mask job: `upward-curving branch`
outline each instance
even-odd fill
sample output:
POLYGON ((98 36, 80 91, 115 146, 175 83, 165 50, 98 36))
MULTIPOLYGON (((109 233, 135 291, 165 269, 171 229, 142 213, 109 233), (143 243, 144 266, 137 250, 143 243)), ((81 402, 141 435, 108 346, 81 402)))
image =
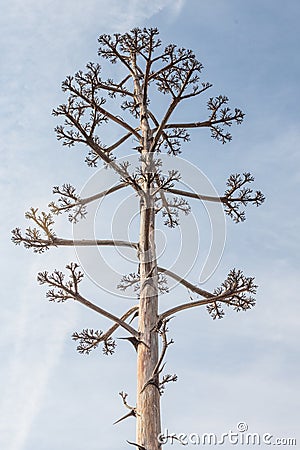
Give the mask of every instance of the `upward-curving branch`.
POLYGON ((69 279, 71 280, 65 281, 65 276, 62 272, 55 270, 51 275, 47 271, 38 273, 37 279, 40 285, 47 284, 51 289, 46 293, 46 297, 51 301, 60 303, 70 299, 77 301, 92 310, 114 322, 127 331, 135 338, 139 339, 139 333, 132 326, 128 324, 121 318, 119 318, 113 314, 98 306, 88 300, 81 295, 78 290, 78 285, 81 281, 83 277, 83 273, 78 270, 78 263, 71 263, 65 267, 70 271, 69 279))

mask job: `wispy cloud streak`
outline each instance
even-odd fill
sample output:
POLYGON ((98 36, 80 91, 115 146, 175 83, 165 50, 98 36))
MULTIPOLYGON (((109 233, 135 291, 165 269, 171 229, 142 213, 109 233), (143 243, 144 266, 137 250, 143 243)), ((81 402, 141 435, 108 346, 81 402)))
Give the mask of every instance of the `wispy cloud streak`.
POLYGON ((24 286, 24 295, 22 299, 18 299, 19 305, 15 309, 10 319, 14 329, 12 342, 6 342, 11 350, 10 361, 5 370, 5 388, 1 398, 0 409, 1 424, 0 429, 0 435, 1 449, 20 450, 24 448, 31 426, 43 403, 43 397, 53 370, 61 357, 68 329, 76 323, 76 314, 74 309, 64 308, 59 311, 53 311, 53 317, 49 309, 51 316, 46 317, 40 314, 40 310, 47 311, 47 307, 39 308, 41 299, 36 296, 36 291, 29 295, 32 290, 32 284, 37 272, 37 266, 35 263, 28 272, 30 283, 24 286))

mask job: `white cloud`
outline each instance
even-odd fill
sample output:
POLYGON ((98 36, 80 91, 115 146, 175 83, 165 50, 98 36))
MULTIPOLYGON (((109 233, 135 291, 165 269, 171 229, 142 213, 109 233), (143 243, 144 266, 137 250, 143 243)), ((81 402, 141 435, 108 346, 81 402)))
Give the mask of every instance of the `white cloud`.
POLYGON ((5 379, 5 389, 2 394, 0 406, 1 426, 0 438, 1 448, 6 448, 12 450, 21 450, 24 446, 33 421, 40 409, 50 376, 54 368, 60 359, 67 332, 76 320, 75 310, 67 308, 52 312, 47 302, 43 304, 37 290, 32 288, 38 268, 36 263, 27 270, 28 282, 23 288, 23 296, 16 299, 17 303, 13 305, 7 318, 10 322, 12 332, 3 337, 10 352, 10 359, 7 367, 3 368, 5 379))

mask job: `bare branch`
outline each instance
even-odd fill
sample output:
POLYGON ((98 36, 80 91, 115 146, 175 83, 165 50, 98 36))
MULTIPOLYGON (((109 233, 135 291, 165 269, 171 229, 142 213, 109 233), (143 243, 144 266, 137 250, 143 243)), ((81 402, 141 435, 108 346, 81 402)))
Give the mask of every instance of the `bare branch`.
POLYGON ((121 189, 128 186, 128 183, 121 183, 115 186, 92 196, 88 197, 82 199, 78 194, 75 194, 75 188, 69 184, 64 184, 60 189, 57 185, 53 189, 53 193, 62 195, 58 199, 58 204, 51 202, 48 206, 53 214, 58 215, 71 209, 75 208, 74 214, 69 214, 69 221, 73 223, 78 223, 78 217, 83 218, 86 216, 87 212, 85 205, 104 197, 121 189))
MULTIPOLYGON (((125 275, 121 278, 120 282, 117 287, 119 290, 123 291, 127 290, 129 288, 133 288, 133 290, 139 297, 140 293, 140 274, 138 273, 131 273, 127 275, 125 275)), ((166 277, 160 273, 159 273, 157 277, 157 283, 158 289, 160 294, 164 294, 169 292, 166 277)))
POLYGON ((58 199, 58 205, 54 202, 50 202, 48 206, 53 214, 57 215, 70 210, 70 209, 75 208, 74 214, 69 214, 69 220, 74 223, 78 223, 78 217, 85 218, 87 213, 86 209, 82 203, 80 196, 76 193, 76 189, 70 184, 64 183, 61 188, 58 186, 53 186, 53 194, 59 194, 60 196, 58 199))
POLYGON ((157 268, 158 272, 163 273, 177 281, 188 289, 197 294, 203 296, 201 297, 210 298, 214 295, 209 292, 204 290, 189 282, 183 278, 171 271, 167 269, 158 266, 157 268))
POLYGON ((131 416, 136 417, 137 414, 136 407, 130 406, 127 402, 127 398, 128 394, 122 391, 118 394, 121 396, 123 403, 126 408, 130 410, 130 412, 123 416, 121 418, 114 422, 114 425, 118 423, 131 416))
POLYGON ((126 408, 131 410, 135 409, 134 407, 130 406, 127 402, 127 400, 128 394, 122 391, 122 392, 119 393, 120 397, 121 396, 123 403, 126 408))
POLYGON ((121 340, 125 340, 131 343, 137 353, 138 349, 138 345, 143 342, 139 340, 134 337, 130 336, 131 337, 120 337, 117 339, 121 340))
POLYGON ((221 197, 209 196, 187 191, 172 188, 168 188, 164 191, 177 195, 179 195, 200 200, 214 202, 223 202, 223 204, 226 200, 225 197, 221 197))
MULTIPOLYGON (((180 135, 183 130, 179 130, 179 133, 177 133, 177 129, 176 132, 176 136, 170 136, 168 132, 163 131, 161 139, 158 143, 157 146, 157 151, 160 151, 160 147, 164 142, 165 148, 169 148, 168 153, 171 154, 175 155, 179 153, 180 153, 180 142, 178 138, 178 134, 179 134, 180 135)), ((155 126, 156 130, 159 126, 159 122, 153 113, 148 109, 148 114, 150 118, 155 126)), ((185 137, 181 135, 181 137, 184 141, 188 141, 190 136, 186 133, 185 137)))
POLYGON ((181 177, 181 176, 178 170, 177 170, 171 169, 173 170, 168 170, 168 176, 162 175, 158 170, 155 174, 153 178, 157 177, 157 183, 156 183, 158 187, 153 191, 153 195, 156 195, 159 191, 163 191, 174 187, 174 182, 176 182, 180 181, 181 177))
POLYGON ((182 100, 189 99, 189 98, 197 96, 201 94, 213 86, 211 83, 202 83, 202 89, 197 88, 199 87, 194 88, 192 92, 182 96, 181 98, 182 100))
POLYGON ((138 444, 134 442, 128 441, 129 440, 125 441, 129 444, 134 446, 138 448, 138 450, 147 450, 147 448, 138 444))
POLYGON ((123 96, 128 96, 133 97, 133 93, 124 88, 120 88, 120 84, 115 84, 110 78, 106 83, 104 82, 99 82, 95 87, 96 89, 100 88, 104 90, 106 90, 110 93, 107 95, 120 94, 123 96))
POLYGON ((118 34, 120 33, 116 33, 112 36, 107 34, 103 34, 99 36, 98 41, 100 45, 98 52, 98 55, 108 60, 114 64, 118 60, 122 62, 132 75, 132 70, 128 61, 128 56, 124 55, 119 52, 118 48, 123 48, 122 44, 124 40, 124 35, 118 34))
MULTIPOLYGON (((158 80, 162 81, 162 77, 161 79, 160 77, 164 72, 167 73, 173 69, 176 65, 177 64, 185 61, 189 59, 191 55, 187 54, 181 54, 177 60, 172 59, 169 63, 159 69, 155 72, 151 73, 150 78, 149 76, 149 81, 154 80, 158 80)), ((165 54, 155 58, 152 62, 156 62, 157 60, 166 58, 167 57, 169 52, 168 51, 169 49, 172 53, 175 50, 176 46, 174 45, 170 45, 170 46, 166 48, 165 54)))
POLYGON ((177 375, 172 375, 168 374, 163 377, 161 381, 160 381, 159 377, 164 368, 165 364, 163 361, 165 357, 167 349, 170 345, 174 343, 173 339, 167 341, 167 333, 168 331, 167 324, 171 318, 170 316, 168 319, 164 319, 160 321, 158 327, 154 331, 158 332, 162 339, 162 348, 160 356, 153 370, 152 374, 150 378, 143 387, 141 393, 145 390, 148 385, 154 385, 158 390, 161 396, 164 391, 166 383, 173 381, 173 382, 177 381, 177 375))
MULTIPOLYGON (((96 91, 102 84, 99 80, 100 65, 97 71, 91 74, 91 67, 96 67, 90 63, 87 66, 88 72, 84 74, 82 71, 77 72, 74 77, 67 77, 63 84, 63 90, 71 92, 71 99, 73 104, 76 97, 86 103, 79 105, 85 108, 91 108, 101 114, 104 118, 112 120, 112 121, 131 132, 139 141, 140 136, 135 129, 131 127, 129 123, 126 122, 118 116, 115 115, 101 106, 106 102, 104 98, 99 99, 96 95, 96 91)), ((53 114, 58 115, 57 112, 59 113, 59 107, 56 111, 55 109, 53 114)), ((79 107, 77 103, 75 107, 79 107)))
POLYGON ((229 107, 225 106, 228 102, 228 98, 225 96, 220 95, 220 96, 214 98, 210 98, 207 105, 209 110, 211 113, 210 118, 207 120, 202 122, 182 123, 165 123, 163 128, 198 128, 207 127, 211 129, 211 136, 215 139, 220 141, 224 144, 232 139, 231 133, 225 133, 223 128, 219 127, 219 124, 230 127, 234 121, 237 124, 241 124, 245 115, 240 109, 236 108, 234 109, 234 113, 232 113, 229 107))
POLYGON ((175 382, 178 380, 178 376, 175 374, 167 374, 163 376, 159 384, 160 393, 161 395, 163 394, 166 387, 166 384, 171 382, 175 382))
MULTIPOLYGON (((168 93, 171 86, 178 91, 180 83, 188 70, 190 69, 191 65, 194 65, 196 71, 200 73, 203 67, 195 58, 194 54, 191 50, 183 48, 178 48, 176 45, 172 44, 166 47, 163 54, 153 58, 152 63, 157 62, 159 59, 167 63, 165 65, 154 72, 152 72, 148 81, 157 80, 158 90, 164 93, 168 93)), ((192 82, 192 84, 196 84, 200 77, 196 76, 192 82)))
MULTIPOLYGON (((113 144, 109 146, 106 150, 109 154, 111 152, 117 148, 129 138, 133 135, 132 134, 131 131, 123 136, 117 141, 113 144)), ((134 129, 137 131, 139 130, 139 127, 134 129)))
MULTIPOLYGON (((178 104, 182 99, 183 98, 181 98, 185 89, 188 84, 191 77, 193 73, 197 68, 197 63, 191 65, 191 67, 187 72, 184 79, 181 85, 179 89, 178 87, 178 94, 175 96, 173 96, 173 99, 166 112, 158 128, 155 133, 153 141, 151 147, 151 151, 155 151, 160 138, 167 123, 170 117, 178 104)), ((184 128, 186 127, 182 127, 180 128, 184 128)))
MULTIPOLYGON (((216 124, 223 123, 223 119, 219 119, 214 121, 208 120, 200 122, 177 123, 169 123, 164 126, 165 129, 174 128, 196 128, 211 127, 211 126, 216 124)), ((234 120, 234 116, 232 116, 231 115, 230 120, 234 120)))
POLYGON ((249 188, 245 188, 244 185, 254 181, 254 177, 248 172, 241 174, 233 174, 228 178, 227 183, 228 189, 225 191, 224 196, 220 197, 208 196, 192 192, 189 192, 172 188, 166 188, 165 191, 177 195, 181 195, 192 198, 199 199, 204 201, 217 202, 223 203, 225 212, 227 214, 237 223, 245 220, 245 212, 240 210, 240 205, 246 206, 250 203, 259 206, 265 201, 265 198, 261 191, 256 191, 253 196, 253 190, 249 188), (233 195, 237 193, 236 197, 233 195))
MULTIPOLYGON (((55 116, 62 115, 68 119, 66 123, 68 126, 75 127, 78 131, 78 133, 84 137, 84 143, 89 146, 94 154, 99 156, 108 166, 115 170, 115 172, 119 174, 121 178, 125 180, 135 188, 136 188, 135 183, 130 178, 126 172, 116 163, 106 151, 104 147, 99 145, 98 138, 93 139, 93 137, 87 132, 85 127, 79 122, 80 117, 83 113, 80 106, 76 106, 75 110, 79 109, 78 116, 79 114, 79 119, 73 116, 71 112, 74 108, 72 105, 74 103, 74 99, 69 100, 69 106, 64 105, 60 105, 53 113, 55 116)), ((57 127, 56 129, 59 140, 64 138, 63 127, 57 127)), ((64 145, 73 145, 72 136, 70 138, 70 142, 64 142, 64 145)))
MULTIPOLYGON (((177 197, 169 199, 165 195, 163 189, 160 189, 159 192, 161 203, 160 205, 159 198, 156 202, 156 213, 162 210, 162 216, 166 218, 164 224, 171 228, 179 225, 179 212, 183 212, 187 216, 191 210, 190 206, 186 200, 181 197, 177 197)), ((165 192, 171 192, 172 190, 165 189, 165 192)))
POLYGON ((214 302, 213 298, 210 299, 194 301, 194 302, 180 304, 166 311, 159 315, 158 319, 158 323, 160 323, 160 321, 172 316, 178 312, 188 309, 200 306, 207 305, 208 305, 214 302))
MULTIPOLYGON (((89 354, 92 350, 97 348, 102 341, 104 345, 102 349, 103 354, 110 355, 114 353, 116 345, 115 341, 110 336, 119 328, 119 324, 115 323, 113 326, 108 329, 105 333, 101 330, 84 329, 81 333, 74 332, 72 336, 74 341, 79 341, 79 345, 77 347, 77 351, 82 354, 89 354)), ((124 321, 128 318, 138 310, 138 305, 130 309, 119 318, 124 321)), ((125 339, 131 339, 139 342, 135 337, 131 336, 125 339)))
POLYGON ((123 188, 128 186, 128 184, 126 183, 121 183, 119 184, 99 193, 92 196, 81 199, 80 202, 85 205, 86 204, 94 201, 106 196, 119 190, 123 188))
MULTIPOLYGON (((131 308, 121 316, 120 320, 124 321, 132 315, 134 315, 139 310, 139 306, 135 306, 131 308)), ((120 326, 118 323, 116 323, 108 329, 102 336, 102 339, 105 340, 109 338, 120 326)), ((131 323, 131 322, 132 321, 128 322, 131 323)))
MULTIPOLYGON (((221 287, 217 289, 212 293, 200 290, 198 287, 182 279, 175 274, 169 271, 169 275, 176 279, 190 290, 206 298, 205 300, 200 300, 182 304, 174 307, 161 314, 158 319, 158 325, 163 320, 170 316, 171 316, 180 311, 204 305, 213 305, 208 307, 208 311, 213 319, 224 317, 224 312, 220 307, 220 303, 223 303, 233 307, 235 311, 247 310, 255 305, 255 299, 251 296, 247 296, 246 293, 255 295, 257 286, 254 283, 254 278, 250 277, 246 278, 240 270, 232 269, 229 273, 227 279, 222 283, 221 287)), ((162 270, 167 274, 166 269, 162 270)))
POLYGON ((129 325, 124 321, 120 319, 114 315, 92 303, 81 296, 77 295, 74 299, 91 309, 97 312, 107 318, 116 323, 127 331, 133 336, 139 339, 139 335, 138 331, 133 328, 133 327, 129 325))
POLYGON ((161 326, 157 331, 161 337, 162 339, 162 350, 159 358, 153 372, 153 375, 158 374, 162 371, 162 366, 163 362, 168 346, 174 343, 175 342, 171 339, 169 342, 167 339, 167 333, 168 331, 167 324, 171 318, 165 320, 163 320, 161 324, 161 326))
POLYGON ((236 223, 243 222, 245 219, 245 212, 240 210, 240 205, 246 206, 251 203, 258 207, 265 201, 265 198, 261 191, 256 191, 254 195, 252 189, 244 186, 254 181, 254 177, 248 172, 242 174, 232 174, 227 181, 228 188, 224 195, 225 213, 229 215, 236 223), (232 196, 237 192, 237 197, 232 196))
POLYGON ((83 273, 77 270, 79 266, 75 262, 65 266, 70 272, 71 281, 64 281, 65 276, 63 273, 56 270, 51 274, 47 272, 40 272, 37 277, 39 284, 46 284, 53 288, 46 293, 46 297, 50 301, 63 302, 69 299, 75 300, 92 310, 98 313, 119 325, 132 335, 138 339, 139 335, 138 331, 121 319, 109 312, 89 301, 79 294, 77 286, 83 277, 83 273))
POLYGON ((138 244, 133 242, 120 240, 92 240, 84 239, 80 240, 62 239, 59 238, 55 239, 55 246, 89 246, 111 246, 118 247, 116 246, 124 247, 128 247, 137 249, 138 248, 138 244))
POLYGON ((25 218, 33 221, 39 228, 35 228, 28 227, 25 231, 25 235, 23 238, 20 228, 15 228, 12 232, 12 240, 17 246, 22 242, 26 248, 32 247, 36 253, 43 253, 44 251, 49 249, 49 246, 56 246, 54 242, 55 242, 56 236, 52 228, 54 221, 52 215, 44 212, 38 213, 38 208, 30 208, 30 210, 25 213, 25 218), (47 239, 41 239, 43 234, 47 239))
POLYGON ((165 195, 162 189, 161 188, 161 183, 160 178, 158 174, 156 174, 155 177, 157 185, 158 189, 159 187, 159 192, 158 192, 160 196, 162 204, 162 207, 165 209, 164 213, 167 217, 167 219, 165 222, 166 226, 167 225, 171 228, 173 228, 179 224, 177 220, 176 221, 177 217, 174 218, 174 213, 172 214, 173 211, 171 211, 165 195))
MULTIPOLYGON (((117 148, 132 136, 132 135, 131 131, 123 136, 114 143, 112 144, 108 147, 103 147, 102 150, 109 155, 110 154, 117 148)), ((86 159, 87 164, 92 167, 95 167, 97 163, 97 159, 101 157, 92 149, 91 149, 86 159)), ((82 142, 86 144, 86 140, 80 140, 80 142, 82 142)), ((139 127, 138 127, 134 129, 137 131, 141 128, 139 127)))
POLYGON ((139 273, 131 273, 127 275, 125 275, 121 278, 120 282, 117 287, 119 289, 123 291, 124 291, 131 287, 133 288, 134 292, 138 292, 140 288, 140 277, 139 273))
POLYGON ((103 354, 107 355, 111 355, 114 353, 116 345, 114 340, 110 337, 103 339, 103 330, 83 329, 81 333, 75 332, 73 333, 72 338, 75 341, 79 341, 79 345, 77 346, 77 350, 80 354, 84 354, 88 355, 93 349, 97 348, 102 341, 104 345, 102 349, 103 354))
POLYGON ((31 229, 30 227, 25 230, 25 236, 23 236, 19 228, 15 228, 12 232, 12 241, 17 245, 23 243, 25 248, 32 248, 34 252, 41 253, 50 248, 48 247, 71 246, 80 246, 84 247, 91 246, 100 246, 129 247, 137 249, 138 247, 138 243, 128 241, 118 240, 110 240, 84 239, 80 240, 70 239, 66 239, 55 237, 51 239, 42 239, 39 230, 35 229, 31 229))

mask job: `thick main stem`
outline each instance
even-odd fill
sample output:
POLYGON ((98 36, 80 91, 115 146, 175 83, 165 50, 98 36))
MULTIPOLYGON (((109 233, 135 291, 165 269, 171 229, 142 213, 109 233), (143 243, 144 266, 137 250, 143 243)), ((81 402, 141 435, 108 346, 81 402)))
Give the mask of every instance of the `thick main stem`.
POLYGON ((147 205, 141 200, 140 239, 140 276, 141 286, 139 312, 139 326, 140 338, 142 342, 138 347, 137 360, 137 417, 136 440, 138 444, 144 447, 148 450, 159 450, 159 446, 157 438, 161 431, 160 416, 160 396, 158 388, 158 375, 153 373, 158 361, 158 334, 155 328, 158 316, 157 264, 156 262, 155 247, 154 224, 155 226, 153 200, 154 199, 148 198, 149 202, 147 205))
POLYGON ((142 134, 142 161, 143 185, 140 197, 140 226, 139 247, 140 281, 139 324, 140 342, 137 353, 137 406, 136 444, 148 450, 159 450, 158 436, 161 432, 160 409, 160 396, 157 376, 154 372, 158 361, 158 334, 156 330, 156 326, 158 315, 158 288, 157 283, 158 277, 155 244, 155 214, 153 188, 153 155, 150 151, 151 141, 151 132, 148 120, 146 92, 140 84, 138 70, 136 66, 136 55, 132 53, 131 58, 133 72, 134 90, 135 101, 139 104, 140 114, 140 127, 142 134))

